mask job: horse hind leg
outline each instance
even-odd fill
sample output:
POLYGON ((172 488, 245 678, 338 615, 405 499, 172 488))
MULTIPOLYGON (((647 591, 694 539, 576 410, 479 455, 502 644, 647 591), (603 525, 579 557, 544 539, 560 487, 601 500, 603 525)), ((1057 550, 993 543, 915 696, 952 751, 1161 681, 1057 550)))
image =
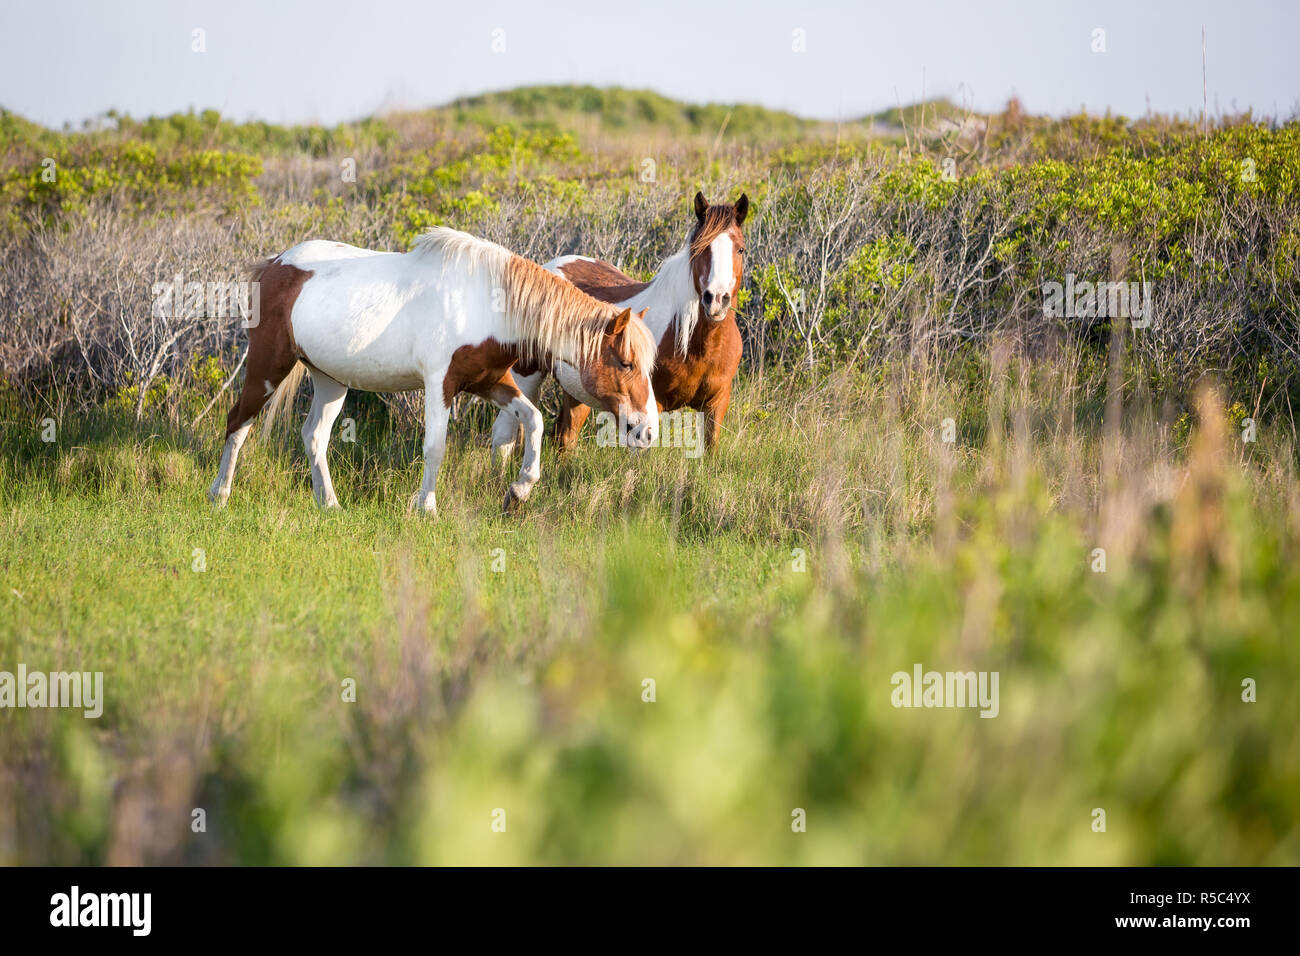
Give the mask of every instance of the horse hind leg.
POLYGON ((223 450, 217 474, 208 494, 211 502, 218 507, 225 507, 229 497, 235 468, 239 453, 252 427, 252 421, 250 420, 228 433, 223 450))
POLYGON ((313 400, 311 409, 302 429, 304 445, 310 465, 314 497, 319 505, 326 508, 339 508, 327 461, 327 450, 333 426, 342 408, 348 388, 315 368, 310 373, 313 386, 313 400))
POLYGON ((282 383, 287 387, 296 387, 296 380, 284 382, 295 369, 296 359, 292 356, 268 359, 259 354, 255 356, 250 349, 246 375, 240 394, 227 416, 226 440, 216 478, 209 490, 209 498, 216 507, 224 507, 228 500, 239 453, 251 429, 253 420, 282 383))

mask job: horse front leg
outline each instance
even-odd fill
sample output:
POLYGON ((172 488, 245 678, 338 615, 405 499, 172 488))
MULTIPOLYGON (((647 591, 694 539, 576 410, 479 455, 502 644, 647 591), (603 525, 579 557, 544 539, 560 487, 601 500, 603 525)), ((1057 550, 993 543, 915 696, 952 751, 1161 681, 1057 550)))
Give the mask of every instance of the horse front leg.
MULTIPOLYGON (((492 448, 491 459, 494 467, 505 464, 513 454, 520 438, 521 430, 519 419, 506 408, 502 408, 494 423, 492 434, 492 448)), ((511 375, 517 388, 532 405, 536 406, 540 388, 548 372, 544 368, 530 374, 524 374, 515 369, 511 369, 511 375)))
POLYGON ((411 508, 431 516, 436 514, 436 500, 435 489, 438 472, 445 453, 447 429, 451 409, 443 400, 442 380, 438 380, 426 382, 425 395, 425 438, 423 446, 424 460, 424 471, 421 486, 412 499, 411 508))
POLYGON ((709 398, 704 404, 705 448, 711 452, 715 450, 721 436, 722 424, 728 409, 731 397, 731 386, 729 382, 725 387, 709 398))
POLYGON ((562 392, 560 410, 555 423, 555 436, 559 450, 564 451, 571 450, 576 444, 581 430, 591 411, 590 407, 579 402, 566 392, 562 392))
POLYGON ((503 509, 508 512, 516 510, 521 502, 527 499, 540 476, 540 454, 543 431, 543 419, 540 411, 516 386, 508 371, 505 376, 488 390, 485 396, 522 428, 524 439, 523 461, 517 480, 510 485, 505 498, 503 509))
POLYGON ((327 451, 333 425, 342 409, 348 388, 318 370, 311 370, 310 374, 313 385, 313 401, 310 412, 302 430, 304 445, 310 463, 314 497, 318 504, 326 508, 338 508, 339 504, 332 482, 327 460, 327 451))

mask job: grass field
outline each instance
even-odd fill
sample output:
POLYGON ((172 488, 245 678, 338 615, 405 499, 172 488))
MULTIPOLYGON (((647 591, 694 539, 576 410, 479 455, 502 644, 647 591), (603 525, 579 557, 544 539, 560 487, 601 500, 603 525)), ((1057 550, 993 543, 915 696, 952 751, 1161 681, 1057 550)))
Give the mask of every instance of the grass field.
POLYGON ((100 719, 52 709, 6 711, 0 736, 0 862, 1291 864, 1300 863, 1300 710, 1294 689, 1300 676, 1300 492, 1289 435, 1265 433, 1247 447, 1212 397, 1184 435, 1136 403, 1103 424, 1042 371, 993 360, 984 382, 951 382, 938 375, 825 380, 813 388, 743 380, 720 453, 695 461, 670 448, 635 456, 588 441, 566 458, 547 450, 538 491, 518 519, 499 513, 506 480, 488 462, 485 409, 468 408, 442 471, 436 520, 404 511, 419 474, 417 433, 366 428, 367 405, 357 406, 359 441, 334 444, 331 461, 343 511, 315 509, 298 440, 249 443, 227 511, 212 511, 204 497, 219 449, 216 420, 194 430, 108 413, 63 423, 54 443, 8 413, 0 462, 0 661, 39 669, 103 671, 106 703, 100 719), (933 669, 999 673, 999 712, 893 707, 891 674, 933 669), (953 443, 942 441, 946 417, 960 423, 953 443))

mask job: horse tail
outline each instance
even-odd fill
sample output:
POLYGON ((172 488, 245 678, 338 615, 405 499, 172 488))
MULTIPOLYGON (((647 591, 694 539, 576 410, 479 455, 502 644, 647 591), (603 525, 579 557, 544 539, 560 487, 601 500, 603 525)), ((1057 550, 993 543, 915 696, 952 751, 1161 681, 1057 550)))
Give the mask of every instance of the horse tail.
POLYGON ((245 266, 244 270, 250 281, 259 281, 265 272, 274 261, 274 258, 261 258, 248 261, 245 266))
MULTIPOLYGON (((291 403, 301 385, 306 369, 302 361, 297 361, 289 372, 276 388, 266 405, 262 433, 263 440, 269 439, 277 421, 283 415, 285 406, 291 403)), ((266 271, 275 261, 275 257, 250 260, 244 267, 250 281, 259 282, 266 271)))
POLYGON ((269 439, 277 420, 282 414, 286 405, 290 405, 302 383, 307 368, 302 361, 297 361, 289 372, 276 388, 266 406, 262 435, 264 440, 269 439))

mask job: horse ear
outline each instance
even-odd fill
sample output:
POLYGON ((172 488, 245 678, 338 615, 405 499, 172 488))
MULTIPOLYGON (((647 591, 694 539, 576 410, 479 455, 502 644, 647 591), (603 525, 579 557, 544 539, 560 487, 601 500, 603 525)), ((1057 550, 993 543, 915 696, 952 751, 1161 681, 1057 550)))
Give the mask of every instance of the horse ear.
POLYGON ((612 336, 616 336, 623 332, 630 320, 631 314, 630 308, 626 308, 614 318, 610 320, 606 330, 607 334, 612 336))
POLYGON ((736 225, 742 225, 748 213, 749 201, 746 194, 742 193, 735 205, 736 225))
POLYGON ((708 207, 708 203, 701 190, 697 192, 694 199, 694 207, 697 219, 701 225, 704 221, 708 207))
POLYGON ((648 312, 648 307, 641 310, 637 315, 637 319, 644 321, 645 317, 648 312))

